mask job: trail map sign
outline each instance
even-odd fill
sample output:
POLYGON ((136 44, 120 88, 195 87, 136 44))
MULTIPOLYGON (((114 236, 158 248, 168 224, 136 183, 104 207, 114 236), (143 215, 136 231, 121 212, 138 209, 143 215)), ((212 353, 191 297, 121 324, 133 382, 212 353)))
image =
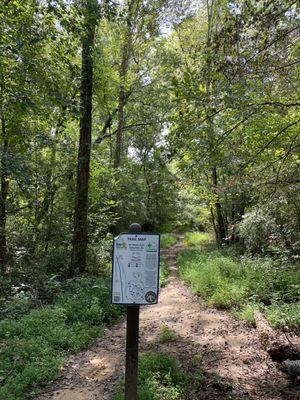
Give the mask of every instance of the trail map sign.
POLYGON ((139 305, 143 305, 156 304, 158 300, 159 272, 160 234, 140 233, 123 233, 114 239, 113 248, 112 294, 112 304, 139 305))

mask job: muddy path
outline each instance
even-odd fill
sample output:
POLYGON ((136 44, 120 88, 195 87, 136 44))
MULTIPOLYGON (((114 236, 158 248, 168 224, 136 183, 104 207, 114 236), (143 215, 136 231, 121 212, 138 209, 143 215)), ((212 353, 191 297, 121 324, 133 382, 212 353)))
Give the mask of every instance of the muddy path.
MULTIPOLYGON (((176 259, 178 252, 183 249, 180 241, 170 249, 161 252, 171 271, 166 287, 160 290, 159 305, 145 307, 141 308, 140 335, 140 352, 155 351, 174 355, 181 363, 184 369, 191 372, 201 369, 205 383, 201 389, 191 390, 187 398, 191 400, 204 399, 209 400, 236 399, 271 400, 300 400, 299 388, 291 386, 284 375, 261 347, 256 331, 231 317, 228 313, 215 310, 204 305, 177 276, 176 259), (158 342, 157 338, 163 323, 176 332, 176 340, 162 344, 158 342)), ((62 371, 61 377, 47 387, 44 392, 35 400, 110 400, 117 384, 124 375, 125 349, 125 323, 123 321, 109 329, 105 329, 101 338, 88 350, 71 357, 62 371)))

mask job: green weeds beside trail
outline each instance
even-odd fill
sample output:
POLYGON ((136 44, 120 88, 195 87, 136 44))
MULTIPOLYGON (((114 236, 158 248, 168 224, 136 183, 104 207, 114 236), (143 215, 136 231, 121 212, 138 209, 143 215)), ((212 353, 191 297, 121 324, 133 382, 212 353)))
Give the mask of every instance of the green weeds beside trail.
POLYGON ((161 247, 162 249, 171 247, 172 246, 176 244, 178 240, 177 236, 171 233, 165 233, 161 235, 161 247))
MULTIPOLYGON (((138 394, 138 400, 176 400, 197 399, 204 393, 210 399, 210 390, 214 398, 227 399, 233 399, 231 384, 217 375, 206 373, 201 369, 201 354, 193 356, 187 355, 179 361, 175 358, 163 353, 151 352, 142 355, 139 359, 138 394)), ((113 400, 124 400, 124 383, 123 381, 113 398, 113 400)))
POLYGON ((161 260, 160 263, 160 274, 159 279, 160 287, 164 287, 166 284, 167 279, 169 274, 169 270, 167 265, 165 261, 163 260, 161 260))
POLYGON ((163 324, 160 329, 157 339, 157 342, 160 343, 165 343, 174 341, 177 337, 176 332, 171 329, 170 329, 168 325, 164 324, 163 324))
MULTIPOLYGON (((269 258, 257 258, 237 257, 230 248, 221 249, 203 246, 196 249, 190 249, 182 252, 178 258, 179 272, 181 277, 191 285, 194 291, 210 304, 218 308, 232 310, 235 314, 253 324, 253 311, 259 307, 263 310, 272 326, 279 328, 287 327, 294 328, 300 327, 300 271, 295 266, 280 263, 269 258)), ((187 234, 186 244, 190 242, 204 244, 209 244, 209 239, 201 234, 187 234)))
POLYGON ((97 277, 81 277, 69 281, 65 290, 56 296, 53 305, 34 310, 17 320, 1 320, 0 325, 0 400, 22 400, 38 392, 39 388, 58 376, 60 368, 69 352, 77 351, 89 345, 96 336, 98 336, 104 323, 111 323, 117 320, 121 315, 123 309, 110 305, 109 300, 109 280, 97 277))
POLYGON ((196 247, 204 245, 208 245, 213 243, 212 235, 210 233, 204 232, 187 232, 184 237, 184 245, 188 247, 196 247))
MULTIPOLYGON (((203 377, 200 372, 193 374, 184 372, 180 365, 175 358, 166 355, 162 353, 148 353, 141 356, 139 362, 138 393, 138 400, 182 400, 186 398, 187 391, 203 384, 203 377)), ((123 390, 120 389, 115 396, 113 400, 124 400, 124 395, 123 390)))

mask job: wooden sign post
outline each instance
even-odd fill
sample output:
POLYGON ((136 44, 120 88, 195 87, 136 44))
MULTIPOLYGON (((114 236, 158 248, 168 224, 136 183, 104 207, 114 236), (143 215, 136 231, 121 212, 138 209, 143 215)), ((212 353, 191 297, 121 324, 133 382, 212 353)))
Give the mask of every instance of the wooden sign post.
POLYGON ((160 239, 160 235, 155 233, 145 233, 141 232, 141 226, 137 223, 130 225, 129 233, 123 233, 114 239, 113 252, 113 262, 111 298, 112 304, 127 305, 126 354, 125 383, 125 400, 137 400, 138 357, 139 329, 139 313, 140 305, 146 305, 157 304, 159 283, 160 239))
MULTIPOLYGON (((137 400, 137 391, 138 369, 138 356, 139 334, 139 315, 140 305, 128 305, 127 308, 127 315, 126 338, 126 359, 125 382, 125 400, 137 400)), ((131 224, 129 231, 131 233, 141 232, 141 225, 137 224, 131 224)))

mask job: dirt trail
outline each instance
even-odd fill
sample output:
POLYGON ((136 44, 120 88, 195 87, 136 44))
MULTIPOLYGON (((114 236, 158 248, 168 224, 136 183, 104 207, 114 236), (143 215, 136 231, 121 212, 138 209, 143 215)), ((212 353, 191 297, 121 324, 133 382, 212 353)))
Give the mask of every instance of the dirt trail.
MULTIPOLYGON (((296 388, 289 385, 284 374, 279 371, 276 365, 262 349, 255 330, 234 319, 227 314, 205 306, 177 277, 176 256, 183 246, 180 242, 168 250, 163 250, 162 255, 169 265, 170 273, 167 286, 160 291, 159 305, 143 307, 141 311, 140 334, 140 351, 160 351, 176 356, 186 370, 193 371, 195 364, 204 372, 205 388, 188 395, 190 400, 207 399, 220 400, 225 399, 284 400, 300 400, 300 395, 296 388), (162 344, 158 343, 157 338, 163 323, 176 332, 177 340, 162 344)), ((109 329, 105 329, 103 335, 92 348, 73 356, 65 367, 60 378, 46 388, 44 393, 35 400, 109 400, 119 379, 124 375, 125 323, 121 322, 109 329)))

